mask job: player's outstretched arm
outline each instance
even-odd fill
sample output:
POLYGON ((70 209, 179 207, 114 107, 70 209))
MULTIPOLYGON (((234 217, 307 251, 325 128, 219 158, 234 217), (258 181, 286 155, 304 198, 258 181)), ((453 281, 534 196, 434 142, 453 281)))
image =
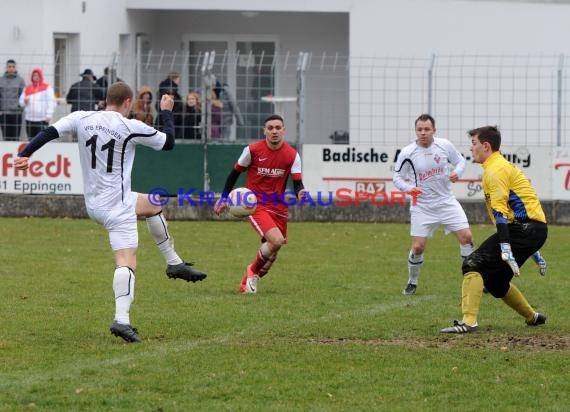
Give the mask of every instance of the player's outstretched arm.
POLYGON ((293 183, 294 191, 296 194, 299 201, 301 200, 307 191, 305 190, 303 182, 299 179, 300 180, 293 180, 293 183))
POLYGON ((501 253, 501 259, 507 263, 510 267, 513 272, 514 276, 519 276, 520 274, 520 270, 512 252, 510 243, 500 243, 501 253))
POLYGON ((161 99, 160 103, 160 107, 161 111, 172 111, 174 106, 174 101, 173 97, 167 94, 164 94, 161 99))
POLYGON ((174 149, 175 145, 175 128, 173 115, 172 111, 174 106, 174 100, 172 96, 166 94, 162 96, 160 103, 160 113, 157 115, 160 117, 162 126, 162 132, 165 133, 167 138, 164 145, 162 149, 164 151, 169 151, 174 149))
MULTIPOLYGON (((49 127, 39 132, 18 155, 17 159, 18 158, 29 158, 34 152, 38 150, 44 145, 50 141, 58 138, 59 134, 58 130, 54 126, 49 126, 49 127)), ((23 159, 20 163, 20 167, 24 167, 24 164, 27 164, 27 159, 24 163, 23 159)))
POLYGON ((520 276, 520 270, 512 252, 510 241, 510 236, 508 226, 505 219, 501 213, 494 211, 494 215, 497 220, 496 227, 499 240, 499 244, 501 252, 501 259, 508 264, 513 272, 514 276, 520 276))
POLYGON ((18 170, 24 170, 28 169, 29 165, 28 163, 29 159, 29 157, 16 157, 14 160, 14 167, 18 170))
POLYGON ((458 174, 454 171, 452 171, 449 175, 449 180, 453 183, 457 182, 459 179, 459 178, 458 174))
POLYGON ((541 276, 545 276, 547 271, 547 263, 543 256, 541 255, 539 251, 536 251, 532 256, 532 258, 536 264, 538 268, 539 273, 541 276))
POLYGON ((214 206, 214 213, 218 216, 219 216, 223 213, 224 213, 228 206, 227 201, 224 201, 222 197, 214 206))
POLYGON ((226 209, 228 205, 226 201, 224 201, 232 190, 239 177, 240 172, 233 167, 227 178, 224 187, 221 198, 214 207, 214 211, 218 216, 222 214, 226 209))

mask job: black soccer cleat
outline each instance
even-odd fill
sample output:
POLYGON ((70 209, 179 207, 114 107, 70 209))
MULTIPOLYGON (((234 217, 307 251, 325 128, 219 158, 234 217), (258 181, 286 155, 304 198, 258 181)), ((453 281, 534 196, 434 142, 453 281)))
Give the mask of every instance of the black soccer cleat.
POLYGON ((470 333, 476 332, 479 330, 479 326, 477 324, 472 326, 466 324, 462 321, 456 320, 453 321, 453 326, 441 329, 440 332, 443 333, 453 333, 457 334, 470 333))
POLYGON ((126 341, 130 343, 140 343, 141 341, 140 336, 139 338, 137 329, 127 324, 121 324, 116 321, 114 321, 110 328, 111 333, 116 337, 120 337, 126 341))
POLYGON ((168 265, 166 269, 166 274, 168 278, 177 279, 182 279, 188 282, 193 282, 201 281, 207 277, 207 274, 193 268, 192 269, 193 264, 191 263, 182 262, 182 263, 175 265, 168 265))
POLYGON ((526 324, 530 326, 535 326, 545 324, 547 319, 546 315, 543 314, 538 312, 535 312, 535 313, 532 320, 530 321, 526 321, 526 324))
POLYGON ((405 295, 412 295, 416 293, 417 285, 409 283, 408 283, 406 287, 402 290, 402 294, 405 295))

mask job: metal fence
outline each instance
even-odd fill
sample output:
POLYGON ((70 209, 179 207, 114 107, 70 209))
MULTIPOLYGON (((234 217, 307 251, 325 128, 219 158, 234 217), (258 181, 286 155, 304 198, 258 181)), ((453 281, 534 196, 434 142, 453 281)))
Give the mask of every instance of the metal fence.
POLYGON ((419 58, 383 58, 351 59, 351 131, 362 144, 375 142, 402 144, 413 136, 413 121, 421 111, 431 113, 436 119, 440 136, 455 139, 463 138, 468 129, 487 124, 495 124, 500 126, 505 144, 556 146, 568 145, 570 132, 568 125, 568 73, 563 55, 538 56, 432 55, 419 58))
MULTIPOLYGON (((48 83, 53 85, 59 102, 54 120, 70 111, 64 99, 72 83, 80 80, 79 73, 90 67, 99 78, 107 66, 115 76, 132 85, 136 91, 147 85, 156 100, 159 84, 173 72, 180 74, 178 92, 183 104, 189 91, 197 91, 201 97, 201 143, 245 142, 260 138, 263 118, 273 112, 283 113, 288 127, 288 140, 299 143, 345 143, 369 145, 405 145, 414 138, 413 121, 420 113, 429 112, 436 118, 439 136, 458 141, 464 138, 468 129, 486 124, 496 124, 502 129, 505 144, 553 146, 566 146, 570 144, 568 69, 565 55, 431 55, 411 57, 350 57, 333 54, 304 52, 298 53, 277 53, 271 49, 250 51, 236 54, 209 52, 195 54, 167 51, 155 52, 148 50, 138 55, 61 56, 39 54, 0 56, 17 60, 19 72, 29 84, 32 67, 41 67, 48 83)), ((27 140, 24 128, 19 139, 27 140)))

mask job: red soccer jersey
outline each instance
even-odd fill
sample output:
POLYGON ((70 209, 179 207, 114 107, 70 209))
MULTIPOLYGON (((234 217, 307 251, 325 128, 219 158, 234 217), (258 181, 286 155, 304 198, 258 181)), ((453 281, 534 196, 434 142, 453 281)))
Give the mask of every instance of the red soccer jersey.
POLYGON ((281 214, 287 214, 287 203, 292 203, 288 198, 295 197, 294 193, 283 197, 289 175, 291 175, 293 180, 302 180, 302 170, 300 157, 296 150, 286 143, 276 150, 271 150, 264 139, 245 147, 234 168, 240 172, 247 171, 246 180, 246 187, 256 193, 258 200, 258 205, 263 205, 281 214))

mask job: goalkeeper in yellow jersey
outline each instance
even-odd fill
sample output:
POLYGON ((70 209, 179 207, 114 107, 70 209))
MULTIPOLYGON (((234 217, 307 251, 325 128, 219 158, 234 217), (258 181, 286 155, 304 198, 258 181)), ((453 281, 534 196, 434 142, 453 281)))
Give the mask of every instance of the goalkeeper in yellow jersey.
POLYGON ((471 138, 471 149, 473 161, 482 164, 483 170, 482 182, 486 205, 491 219, 496 226, 497 232, 484 241, 463 263, 462 306, 463 319, 454 321, 452 326, 442 329, 441 333, 465 333, 474 332, 479 329, 477 319, 483 288, 496 298, 500 298, 509 306, 523 317, 528 325, 533 326, 544 324, 547 316, 535 311, 529 304, 524 296, 511 281, 513 277, 521 274, 519 268, 530 256, 539 266, 541 275, 546 267, 546 263, 538 251, 547 239, 547 227, 545 215, 535 191, 526 176, 515 166, 504 158, 500 152, 501 138, 500 131, 494 126, 484 126, 467 132, 471 138))

